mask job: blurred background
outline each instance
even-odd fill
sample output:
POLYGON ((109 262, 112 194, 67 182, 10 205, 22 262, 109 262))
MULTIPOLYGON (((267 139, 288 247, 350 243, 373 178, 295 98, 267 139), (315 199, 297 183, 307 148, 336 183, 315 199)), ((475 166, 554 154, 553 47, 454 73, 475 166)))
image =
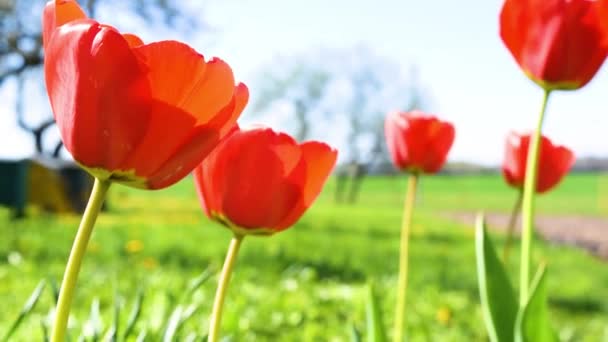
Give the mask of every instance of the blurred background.
MULTIPOLYGON (((230 63, 236 78, 249 86, 252 96, 240 124, 262 123, 290 133, 299 140, 316 139, 327 141, 341 151, 338 167, 320 199, 296 227, 273 238, 246 241, 228 301, 225 329, 236 340, 345 340, 353 330, 365 334, 363 286, 374 279, 382 290, 389 326, 396 279, 398 234, 405 180, 392 169, 384 143, 383 120, 388 111, 420 108, 456 124, 456 141, 442 175, 422 179, 413 233, 411 303, 408 319, 410 340, 482 340, 484 335, 476 287, 472 226, 475 211, 488 210, 498 242, 517 193, 505 185, 499 173, 505 137, 510 130, 530 131, 540 106, 542 92, 522 74, 497 34, 501 0, 429 1, 284 1, 274 0, 182 1, 160 0, 81 0, 89 15, 122 31, 136 33, 147 42, 172 38, 189 43, 208 59, 215 55, 230 63)), ((0 205, 0 337, 5 332, 40 279, 59 281, 76 227, 91 185, 90 178, 72 163, 59 138, 44 90, 40 28, 43 0, 0 0, 0 205)), ((171 189, 148 193, 115 186, 100 220, 81 277, 72 330, 73 337, 103 335, 121 321, 123 327, 138 298, 145 298, 141 318, 137 321, 132 338, 145 330, 151 341, 166 335, 172 316, 180 328, 173 332, 178 340, 204 335, 215 281, 230 234, 204 219, 189 177, 171 189), (211 278, 180 297, 191 280, 206 269, 211 278)), ((608 176, 607 109, 608 73, 602 69, 591 83, 578 92, 560 92, 552 97, 544 131, 553 141, 573 149, 578 159, 573 171, 557 190, 539 198, 538 232, 545 238, 536 260, 549 259, 554 320, 563 340, 608 340, 608 291, 604 286, 608 281, 608 176)), ((37 340, 43 336, 53 297, 47 289, 15 341, 37 340)))

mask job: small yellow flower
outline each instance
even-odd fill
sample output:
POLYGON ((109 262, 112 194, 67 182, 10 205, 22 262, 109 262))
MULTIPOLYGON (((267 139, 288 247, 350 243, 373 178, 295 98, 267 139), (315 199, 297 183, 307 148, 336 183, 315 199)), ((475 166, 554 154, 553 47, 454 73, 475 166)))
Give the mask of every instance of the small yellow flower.
POLYGON ((158 266, 158 262, 154 258, 150 257, 146 257, 142 262, 142 266, 146 269, 153 269, 157 267, 158 266))
POLYGON ((448 325, 450 323, 452 316, 451 310, 448 307, 444 306, 438 309, 436 313, 436 317, 437 321, 444 325, 448 325))
POLYGON ((130 254, 134 254, 142 251, 144 248, 143 242, 140 240, 130 240, 125 244, 125 248, 126 252, 130 254))

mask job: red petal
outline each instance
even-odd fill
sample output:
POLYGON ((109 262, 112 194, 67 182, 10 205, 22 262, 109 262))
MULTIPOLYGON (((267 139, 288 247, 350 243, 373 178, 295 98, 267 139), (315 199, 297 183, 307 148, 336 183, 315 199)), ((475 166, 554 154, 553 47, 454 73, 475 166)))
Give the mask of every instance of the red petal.
POLYGON ((225 174, 221 175, 215 174, 217 180, 224 178, 225 182, 222 191, 222 205, 223 213, 235 224, 243 228, 275 228, 276 224, 295 206, 302 195, 302 184, 295 184, 287 177, 293 174, 300 174, 299 179, 303 179, 305 164, 300 163, 294 167, 291 163, 295 157, 289 154, 299 154, 298 148, 289 149, 289 146, 296 147, 295 143, 292 138, 284 134, 278 134, 269 129, 255 129, 234 134, 228 140, 223 150, 218 152, 227 155, 225 174), (288 168, 292 168, 290 175, 288 168))
MULTIPOLYGON (((558 184, 568 172, 574 162, 574 154, 568 149, 561 146, 554 146, 547 137, 542 136, 540 150, 536 191, 539 193, 547 192, 558 184)), ((505 150, 505 159, 503 163, 503 174, 508 184, 519 189, 523 188, 525 181, 525 176, 527 164, 527 158, 530 142, 530 134, 521 135, 513 132, 508 135, 505 150)))
POLYGON ((84 19, 88 17, 76 1, 70 0, 63 0, 53 1, 55 0, 47 2, 43 12, 43 45, 46 46, 49 41, 54 30, 58 27, 66 23, 79 19, 84 19))
POLYGON ((443 122, 432 116, 418 111, 404 113, 392 113, 387 116, 385 123, 385 133, 387 141, 387 145, 395 166, 400 170, 421 171, 428 173, 435 173, 443 166, 453 142, 455 133, 454 128, 450 123, 443 122))
POLYGON ((149 125, 140 143, 130 156, 121 166, 122 169, 127 170, 135 169, 138 176, 148 178, 156 173, 189 137, 195 127, 195 118, 179 109, 163 102, 154 101, 150 113, 150 120, 149 125))
POLYGON ((208 122, 230 102, 234 92, 234 78, 230 67, 224 62, 216 58, 206 63, 203 57, 187 45, 174 41, 163 41, 137 47, 134 50, 150 70, 149 78, 154 98, 180 109, 196 118, 197 124, 203 124, 208 122))
MULTIPOLYGON (((204 147, 210 143, 217 144, 221 126, 215 127, 200 118, 207 115, 211 118, 222 109, 218 104, 223 100, 217 98, 220 93, 225 99, 224 105, 228 105, 234 89, 232 74, 228 67, 229 76, 225 75, 226 65, 219 62, 205 64, 203 57, 185 44, 172 41, 165 41, 137 47, 133 49, 150 70, 148 76, 155 100, 150 127, 140 146, 124 165, 125 169, 136 169, 139 176, 150 177, 159 172, 161 167, 172 157, 181 153, 180 149, 192 149, 193 147, 183 144, 193 135, 192 130, 198 127, 207 131, 216 129, 216 134, 208 136, 214 138, 204 143, 204 147), (193 98, 202 99, 199 103, 207 107, 196 108, 191 105, 193 98), (224 88, 225 81, 230 82, 230 90, 225 94, 218 90, 224 88)), ((206 156, 204 154, 199 156, 188 172, 206 156)), ((230 119, 231 112, 225 119, 230 119)))
POLYGON ((203 126, 198 128, 192 133, 191 137, 187 139, 176 149, 176 153, 169 158, 154 174, 149 180, 148 183, 151 189, 158 189, 167 187, 182 179, 196 167, 216 146, 219 142, 219 136, 217 131, 203 126))
POLYGON ((116 169, 138 144, 146 131, 149 121, 149 91, 143 70, 124 39, 118 32, 111 28, 103 27, 94 21, 86 19, 66 24, 57 29, 47 47, 45 59, 45 76, 48 94, 61 135, 66 147, 78 162, 89 167, 98 167, 110 170, 116 169))
POLYGON ((539 160, 539 166, 537 186, 537 193, 543 193, 549 191, 557 185, 569 171, 575 160, 574 155, 570 150, 562 146, 554 146, 548 138, 544 137, 543 136, 541 144, 541 154, 539 160))
POLYGON ((280 229, 285 229, 296 223, 320 193, 326 181, 335 165, 337 158, 337 151, 326 144, 314 141, 310 141, 300 145, 303 160, 306 166, 305 180, 303 186, 303 196, 295 207, 282 220, 276 227, 280 229))
POLYGON ((505 150, 505 157, 502 168, 504 177, 508 184, 516 188, 522 188, 524 183, 526 162, 527 162, 527 154, 529 142, 529 135, 523 136, 511 131, 506 139, 505 150))
POLYGON ((454 141, 455 135, 455 130, 453 125, 449 123, 437 121, 435 124, 436 128, 431 130, 427 139, 430 146, 423 168, 424 172, 431 174, 438 172, 446 162, 448 153, 454 141))
POLYGON ((195 170, 195 176, 197 189, 199 197, 208 217, 212 218, 212 212, 222 212, 221 204, 223 190, 224 188, 227 162, 231 157, 227 149, 223 147, 227 142, 231 135, 240 132, 238 125, 234 125, 233 129, 203 161, 195 170))
POLYGON ((247 103, 249 98, 249 91, 246 85, 239 83, 235 88, 233 97, 230 103, 219 112, 208 124, 209 125, 220 129, 220 136, 224 136, 232 129, 247 103))
POLYGON ((136 35, 128 33, 124 34, 123 35, 123 36, 128 43, 130 47, 134 48, 139 46, 144 45, 144 43, 142 39, 136 35))
POLYGON ((544 0, 540 1, 520 0, 506 0, 500 14, 500 34, 505 44, 523 70, 533 80, 545 89, 577 89, 589 82, 603 63, 607 53, 604 35, 601 29, 601 22, 595 1, 581 0, 544 0))
POLYGON ((193 176, 195 184, 195 188, 201 205, 207 216, 207 217, 212 218, 212 212, 217 210, 218 207, 211 205, 216 202, 212 196, 215 194, 212 190, 207 187, 212 183, 206 182, 207 175, 209 168, 205 168, 201 163, 193 171, 193 176))

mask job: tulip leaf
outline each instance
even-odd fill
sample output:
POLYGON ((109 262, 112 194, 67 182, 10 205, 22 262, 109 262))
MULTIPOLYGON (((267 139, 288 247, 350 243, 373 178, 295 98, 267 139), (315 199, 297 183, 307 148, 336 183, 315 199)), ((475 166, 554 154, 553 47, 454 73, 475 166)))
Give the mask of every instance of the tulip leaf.
POLYGON ((381 312, 381 309, 378 302, 378 299, 375 293, 373 284, 371 282, 368 286, 367 311, 367 333, 369 342, 385 342, 387 339, 381 312))
POLYGON ((546 269, 545 264, 541 264, 533 281, 530 296, 525 306, 521 308, 518 314, 516 322, 515 335, 517 342, 555 342, 559 340, 549 321, 549 317, 547 301, 546 280, 545 274, 546 269))
POLYGON ((476 248, 477 270, 482 309, 484 319, 489 337, 492 342, 512 342, 514 337, 514 329, 518 306, 515 293, 502 263, 499 259, 487 232, 484 216, 479 214, 476 224, 476 248))

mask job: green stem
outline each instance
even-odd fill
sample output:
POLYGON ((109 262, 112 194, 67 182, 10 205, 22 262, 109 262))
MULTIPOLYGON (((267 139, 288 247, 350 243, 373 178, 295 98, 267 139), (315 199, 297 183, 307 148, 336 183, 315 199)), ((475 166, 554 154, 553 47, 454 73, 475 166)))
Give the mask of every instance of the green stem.
POLYGON ((545 90, 536 128, 530 142, 527 156, 526 173, 524 185, 524 189, 522 211, 522 230, 520 270, 520 305, 525 305, 528 299, 528 295, 530 282, 531 252, 533 235, 534 213, 534 200, 536 192, 538 163, 543 122, 550 94, 550 90, 545 90))
POLYGON ((394 326, 394 342, 403 342, 406 307, 406 300, 408 277, 408 262, 410 229, 417 185, 418 175, 414 173, 409 176, 408 185, 404 206, 401 230, 399 273, 397 292, 397 299, 394 326))
POLYGON ((507 234, 505 243, 503 251, 503 262, 505 265, 508 264, 512 242, 514 238, 515 230, 515 226, 517 222, 517 219, 521 210, 522 203, 523 197, 523 190, 518 190, 517 198, 513 207, 507 228, 507 234))
POLYGON ((100 212, 103 203, 107 192, 111 183, 108 181, 103 181, 96 178, 94 184, 90 197, 75 238, 65 271, 61 287, 52 330, 51 342, 64 342, 65 338, 70 309, 79 272, 86 249, 99 212, 100 212))
POLYGON ((240 246, 244 236, 235 235, 232 239, 230 243, 218 284, 218 289, 217 287, 211 318, 208 339, 209 342, 217 342, 219 339, 219 334, 220 330, 223 306, 228 286, 232 272, 240 246))

